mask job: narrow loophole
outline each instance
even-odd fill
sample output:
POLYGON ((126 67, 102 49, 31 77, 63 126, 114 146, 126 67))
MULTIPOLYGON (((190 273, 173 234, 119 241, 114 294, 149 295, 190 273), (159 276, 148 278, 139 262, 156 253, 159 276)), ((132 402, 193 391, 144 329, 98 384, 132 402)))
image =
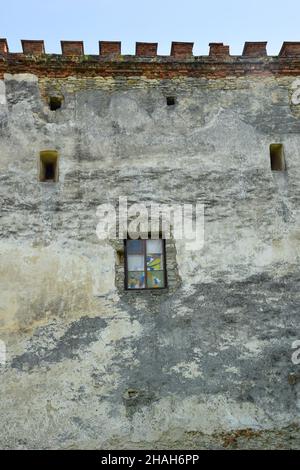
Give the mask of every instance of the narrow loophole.
POLYGON ((53 150, 47 151, 40 151, 40 167, 39 180, 42 182, 58 182, 58 152, 53 150))
POLYGON ((274 171, 285 171, 286 167, 284 153, 282 144, 271 144, 270 147, 270 154, 271 170, 274 171))

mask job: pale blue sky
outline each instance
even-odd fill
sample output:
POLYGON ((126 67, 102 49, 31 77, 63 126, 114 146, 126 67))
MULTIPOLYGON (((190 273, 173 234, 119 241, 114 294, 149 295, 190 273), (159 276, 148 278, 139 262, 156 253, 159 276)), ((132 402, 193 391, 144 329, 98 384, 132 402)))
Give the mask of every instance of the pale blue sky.
POLYGON ((209 42, 223 42, 230 45, 232 54, 241 54, 245 41, 268 41, 268 54, 277 55, 283 41, 300 41, 300 0, 252 0, 248 1, 238 0, 214 0, 210 1, 192 0, 150 0, 146 1, 130 0, 53 0, 49 1, 37 0, 2 0, 0 8, 0 37, 7 37, 11 53, 21 51, 20 39, 44 39, 47 53, 60 53, 60 40, 84 40, 86 54, 98 54, 98 40, 122 40, 122 53, 134 54, 136 41, 158 42, 158 54, 169 54, 171 41, 194 41, 194 55, 207 54, 209 42))

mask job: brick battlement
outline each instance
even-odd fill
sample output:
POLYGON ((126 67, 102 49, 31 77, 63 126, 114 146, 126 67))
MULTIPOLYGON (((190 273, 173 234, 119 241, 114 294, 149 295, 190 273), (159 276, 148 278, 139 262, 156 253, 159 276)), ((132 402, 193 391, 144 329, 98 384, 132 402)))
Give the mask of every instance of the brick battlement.
POLYGON ((172 42, 170 56, 157 55, 157 43, 136 43, 135 55, 121 55, 121 41, 99 41, 99 55, 85 55, 83 41, 61 41, 62 54, 49 54, 45 52, 44 40, 21 40, 23 53, 11 53, 6 39, 0 39, 0 78, 4 77, 4 73, 32 73, 40 77, 52 77, 63 78, 71 75, 78 76, 101 76, 105 77, 124 76, 142 76, 155 79, 164 78, 173 78, 181 76, 193 77, 220 78, 231 76, 258 75, 300 75, 300 42, 284 42, 278 56, 267 56, 266 42, 246 42, 241 56, 231 56, 229 47, 221 43, 209 43, 209 56, 193 56, 193 42, 172 42))

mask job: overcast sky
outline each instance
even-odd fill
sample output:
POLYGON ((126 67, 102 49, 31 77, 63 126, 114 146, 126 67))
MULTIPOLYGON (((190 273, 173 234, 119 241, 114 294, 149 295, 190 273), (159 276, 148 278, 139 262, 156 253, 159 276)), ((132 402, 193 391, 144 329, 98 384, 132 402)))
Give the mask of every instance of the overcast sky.
POLYGON ((86 54, 98 54, 98 40, 122 40, 122 52, 126 54, 134 54, 136 41, 158 42, 158 54, 169 54, 171 41, 191 41, 195 43, 194 55, 208 54, 208 42, 223 42, 231 46, 231 54, 241 54, 245 41, 268 41, 268 54, 277 55, 283 41, 300 41, 300 0, 252 0, 248 1, 238 0, 197 0, 150 0, 146 1, 128 0, 44 0, 1 0, 0 11, 0 37, 7 37, 11 53, 21 51, 20 39, 44 39, 47 53, 60 53, 60 40, 84 40, 86 54))

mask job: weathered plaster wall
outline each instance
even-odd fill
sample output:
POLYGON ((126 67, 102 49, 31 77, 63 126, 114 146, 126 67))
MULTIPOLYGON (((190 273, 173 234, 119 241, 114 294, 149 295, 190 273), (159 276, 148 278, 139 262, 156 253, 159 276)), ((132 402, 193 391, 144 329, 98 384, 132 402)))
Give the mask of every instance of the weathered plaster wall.
POLYGON ((0 138, 1 200, 0 251, 1 257, 0 338, 7 343, 8 359, 6 366, 0 366, 0 445, 5 448, 218 447, 226 445, 299 448, 299 383, 289 383, 289 374, 299 372, 299 367, 292 364, 292 342, 299 339, 299 289, 300 113, 296 106, 291 106, 292 77, 251 77, 226 79, 184 78, 169 80, 149 80, 141 78, 85 78, 47 79, 28 74, 6 75, 0 82, 0 138), (96 206, 104 202, 117 203, 119 196, 127 196, 130 202, 205 203, 205 248, 199 253, 188 253, 182 243, 172 241, 167 249, 170 290, 159 294, 124 292, 116 278, 122 274, 122 262, 117 255, 116 245, 96 238, 96 206), (58 149, 60 179, 56 185, 38 182, 38 152, 47 149, 58 149), (274 142, 284 143, 287 173, 273 174, 270 169, 269 145, 274 142), (48 110, 47 96, 58 92, 64 96, 63 108, 55 112, 48 110), (166 106, 166 95, 176 96, 176 107, 166 106))

